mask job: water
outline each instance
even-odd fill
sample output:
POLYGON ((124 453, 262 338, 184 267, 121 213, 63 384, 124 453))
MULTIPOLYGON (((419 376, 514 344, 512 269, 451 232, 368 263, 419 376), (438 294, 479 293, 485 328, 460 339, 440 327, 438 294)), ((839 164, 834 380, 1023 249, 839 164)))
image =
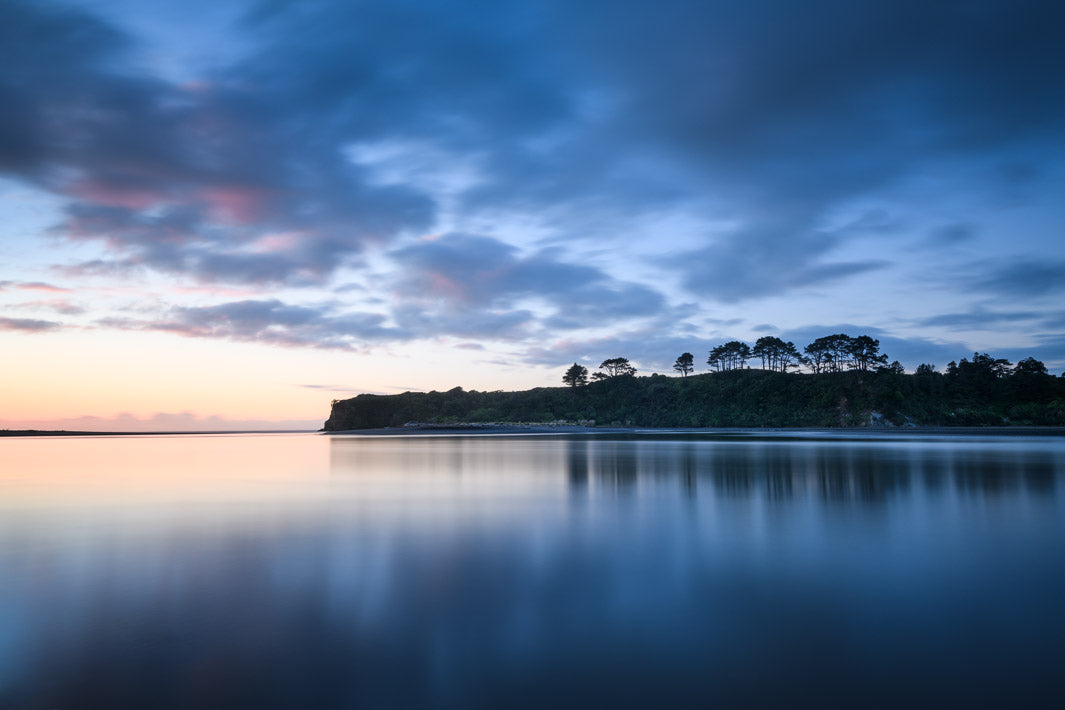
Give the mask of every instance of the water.
POLYGON ((767 439, 687 437, 326 437, 318 434, 0 439, 0 707, 6 708, 745 707, 1054 707, 1065 692, 1065 439, 1058 437, 922 437, 767 439))

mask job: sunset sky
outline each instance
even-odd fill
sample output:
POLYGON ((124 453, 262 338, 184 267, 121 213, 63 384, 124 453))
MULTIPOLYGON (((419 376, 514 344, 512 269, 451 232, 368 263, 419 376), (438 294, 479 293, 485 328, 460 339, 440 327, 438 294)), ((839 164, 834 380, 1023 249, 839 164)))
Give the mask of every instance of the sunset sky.
POLYGON ((693 352, 700 372, 713 345, 772 334, 802 345, 828 333, 869 334, 908 368, 986 353, 1012 360, 1034 355, 1057 375, 1065 366, 1065 4, 1051 0, 936 2, 618 0, 432 1, 0 0, 0 428, 171 429, 320 426, 332 400, 366 392, 557 386, 566 366, 625 355, 644 373, 667 373, 679 353, 693 352))

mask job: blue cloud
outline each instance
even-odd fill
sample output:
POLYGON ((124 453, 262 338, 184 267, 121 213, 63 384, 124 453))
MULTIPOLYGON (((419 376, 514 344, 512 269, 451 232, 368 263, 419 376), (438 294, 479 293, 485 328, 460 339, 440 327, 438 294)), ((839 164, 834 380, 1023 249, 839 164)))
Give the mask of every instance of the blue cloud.
MULTIPOLYGON (((63 199, 66 208, 52 236, 102 247, 66 273, 162 272, 197 281, 318 289, 346 270, 358 271, 369 291, 340 290, 381 312, 350 315, 317 307, 303 324, 285 304, 177 311, 169 324, 180 333, 332 346, 437 335, 540 339, 593 324, 635 330, 630 320, 663 318, 677 282, 689 293, 679 298, 730 303, 833 286, 915 261, 898 248, 902 223, 888 210, 873 210, 841 229, 824 226, 880 190, 932 175, 930 191, 955 190, 969 160, 987 167, 991 190, 1035 189, 1054 172, 1065 115, 1060 34, 1065 6, 1034 0, 1005 3, 853 3, 841 2, 694 3, 684 0, 563 2, 344 2, 256 3, 232 32, 248 51, 207 68, 199 81, 180 84, 151 72, 138 39, 98 13, 47 1, 8 0, 0 12, 0 170, 63 199), (401 145, 396 164, 417 156, 427 167, 396 172, 355 156, 401 145), (638 283, 618 266, 630 256, 666 272, 661 284, 638 283), (377 278, 365 264, 382 252, 403 270, 377 278), (681 227, 646 228, 662 215, 683 217, 681 227), (512 225, 540 227, 536 244, 512 225), (449 233, 434 242, 413 239, 436 231, 449 233)), ((949 289, 1019 298, 1059 294, 1065 271, 1048 237, 1048 254, 977 265, 949 289)), ((973 244, 985 233, 980 219, 963 208, 945 208, 919 228, 930 251, 973 244)))
POLYGON ((976 235, 979 230, 977 226, 969 222, 960 221, 940 226, 934 229, 929 233, 928 238, 929 242, 934 245, 954 245, 972 240, 976 235))
POLYGON ((1043 312, 1031 310, 1027 311, 989 311, 985 309, 979 309, 968 312, 941 314, 922 319, 918 322, 923 326, 940 327, 955 329, 977 329, 982 330, 999 328, 1005 325, 1015 325, 1022 324, 1029 325, 1034 321, 1043 321, 1047 315, 1043 312))
MULTIPOLYGON (((403 274, 399 291, 405 299, 440 306, 444 312, 463 313, 462 317, 479 319, 489 312, 514 308, 522 299, 531 298, 545 302, 552 312, 541 323, 551 329, 569 329, 601 326, 631 318, 661 314, 666 301, 661 293, 643 285, 618 280, 596 267, 564 261, 556 252, 544 250, 525 256, 515 247, 489 237, 451 233, 435 240, 413 244, 393 251, 390 255, 401 265, 403 274)), ((516 311, 524 325, 534 318, 526 309, 516 311)))
POLYGON ((329 130, 327 116, 308 116, 292 103, 271 104, 275 97, 247 89, 247 81, 210 81, 201 86, 178 86, 141 74, 127 54, 135 42, 117 29, 85 12, 15 1, 0 9, 0 100, 14 109, 0 126, 0 168, 68 199, 67 218, 52 231, 70 239, 104 242, 114 254, 112 267, 137 265, 206 280, 319 282, 369 244, 385 241, 405 231, 424 229, 433 221, 434 198, 405 186, 379 185, 345 157, 342 148, 345 136, 329 130), (257 243, 280 233, 289 236, 292 243, 263 257, 257 243))
POLYGON ((724 236, 716 243, 665 259, 665 263, 683 275, 684 285, 692 292, 730 303, 773 296, 802 287, 819 286, 887 267, 891 263, 884 259, 868 259, 857 261, 833 261, 827 254, 843 240, 839 234, 808 230, 796 226, 794 222, 784 223, 771 221, 724 236))
POLYGON ((357 349, 373 343, 407 340, 410 336, 398 328, 387 326, 385 317, 376 313, 339 312, 332 306, 299 306, 287 304, 277 299, 235 301, 200 307, 177 307, 155 318, 137 319, 106 318, 98 321, 98 326, 131 330, 150 330, 168 332, 188 337, 239 340, 285 346, 337 349, 357 349))
POLYGON ((974 275, 973 282, 978 289, 1006 296, 1021 298, 1049 295, 1065 291, 1065 260, 1053 258, 1034 259, 1034 258, 1010 260, 1004 263, 998 262, 981 267, 980 274, 974 275))

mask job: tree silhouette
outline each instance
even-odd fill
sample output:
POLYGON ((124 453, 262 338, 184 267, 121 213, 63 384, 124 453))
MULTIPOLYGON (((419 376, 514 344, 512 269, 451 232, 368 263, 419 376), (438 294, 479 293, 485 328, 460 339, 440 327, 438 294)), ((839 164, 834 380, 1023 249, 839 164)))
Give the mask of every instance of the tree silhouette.
POLYGON ((1044 363, 1032 357, 1028 357, 1019 361, 1014 368, 1009 378, 1011 389, 1016 399, 1030 401, 1048 401, 1052 398, 1051 389, 1049 385, 1053 380, 1044 363))
POLYGON ((827 355, 825 362, 825 371, 840 372, 852 365, 851 351, 852 339, 846 334, 840 333, 819 338, 813 342, 824 350, 827 355))
POLYGON ((746 361, 752 357, 751 349, 746 343, 739 341, 732 341, 711 349, 707 362, 714 370, 725 371, 736 369, 741 369, 746 365, 746 361))
POLYGON ((636 368, 632 366, 628 359, 620 357, 605 360, 600 364, 599 369, 604 370, 606 373, 595 373, 592 378, 597 380, 623 376, 634 376, 637 372, 636 368))
POLYGON ((866 335, 862 335, 850 340, 847 349, 853 368, 863 371, 867 371, 878 366, 884 366, 887 362, 887 354, 879 354, 879 341, 866 335))
POLYGON ((898 375, 905 374, 905 367, 898 361, 896 360, 889 364, 882 364, 876 368, 876 373, 884 373, 898 375))
POLYGON ((1044 363, 1031 357, 1028 357, 1019 361, 1016 365, 1013 371, 1013 375, 1020 375, 1043 376, 1048 375, 1048 371, 1044 363))
POLYGON ((815 340, 803 348, 807 359, 807 363, 814 373, 817 374, 828 371, 832 360, 832 352, 830 344, 826 338, 822 337, 815 340))
POLYGON ((679 372, 685 377, 694 370, 694 357, 691 353, 685 352, 678 357, 673 365, 674 369, 679 372))
POLYGON ((964 358, 958 363, 951 362, 948 366, 948 375, 964 378, 974 378, 988 380, 1000 379, 1008 376, 1012 370, 1011 363, 1005 359, 997 359, 985 353, 974 353, 972 363, 964 358))
POLYGON ((761 359, 763 369, 785 373, 789 367, 797 367, 805 361, 792 342, 786 342, 779 338, 772 336, 765 336, 759 338, 751 352, 753 356, 761 359))
POLYGON ((565 373, 562 378, 564 383, 572 387, 582 386, 588 384, 588 372, 587 368, 581 365, 574 363, 565 373))
POLYGON ((817 338, 803 349, 807 356, 806 363, 815 373, 830 372, 841 372, 846 369, 856 369, 862 371, 872 370, 887 364, 887 355, 879 353, 879 340, 864 335, 854 338, 842 333, 817 338))
POLYGON ((805 358, 797 349, 792 341, 787 341, 776 353, 777 362, 780 372, 786 373, 789 368, 798 368, 805 363, 805 358))

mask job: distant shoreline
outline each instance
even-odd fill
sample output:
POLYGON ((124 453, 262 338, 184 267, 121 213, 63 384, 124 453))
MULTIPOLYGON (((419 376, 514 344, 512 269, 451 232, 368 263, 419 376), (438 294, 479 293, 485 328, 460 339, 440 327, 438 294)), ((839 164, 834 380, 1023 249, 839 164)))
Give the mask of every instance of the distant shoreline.
POLYGON ((91 431, 69 430, 42 430, 29 429, 25 430, 0 430, 0 437, 72 437, 95 436, 123 436, 202 435, 262 434, 269 433, 314 433, 318 430, 308 429, 261 430, 216 430, 194 431, 91 431))
POLYGON ((805 428, 765 427, 685 427, 603 427, 512 425, 427 425, 330 431, 319 431, 324 435, 361 436, 451 436, 556 434, 561 435, 633 435, 640 436, 685 435, 776 437, 796 436, 801 437, 871 435, 907 436, 914 435, 1065 436, 1065 427, 1045 426, 977 427, 853 427, 830 428, 816 427, 805 428))
POLYGON ((599 436, 607 435, 656 436, 672 435, 691 436, 795 438, 827 438, 840 437, 853 438, 857 435, 894 436, 898 437, 911 436, 983 435, 992 436, 1065 436, 1065 427, 1055 426, 965 427, 843 427, 835 428, 813 427, 698 427, 610 427, 515 425, 475 425, 431 425, 343 430, 336 431, 320 430, 148 431, 132 431, 20 430, 0 430, 0 438, 67 437, 119 436, 124 437, 151 436, 214 436, 240 434, 314 434, 369 437, 424 436, 578 435, 599 436))

